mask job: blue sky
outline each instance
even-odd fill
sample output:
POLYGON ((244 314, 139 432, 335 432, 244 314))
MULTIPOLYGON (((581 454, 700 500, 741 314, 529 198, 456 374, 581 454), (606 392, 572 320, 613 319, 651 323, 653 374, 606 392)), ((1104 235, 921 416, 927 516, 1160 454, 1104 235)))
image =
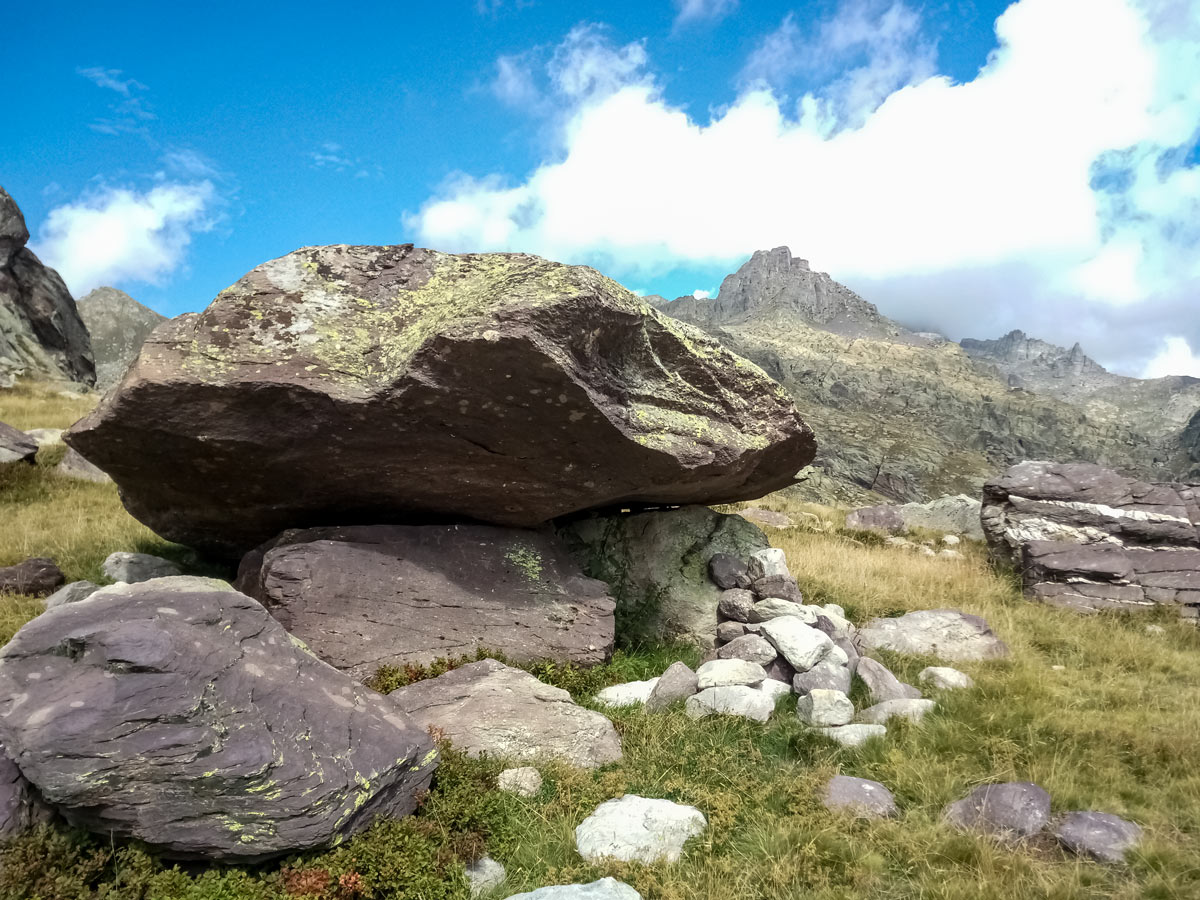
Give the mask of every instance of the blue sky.
POLYGON ((907 323, 960 336, 993 336, 1013 326, 1085 348, 1127 372, 1157 365, 1189 372, 1200 344, 1195 224, 1200 195, 1196 155, 1200 5, 1190 0, 1021 0, 1019 4, 954 2, 647 0, 637 3, 570 3, 547 0, 467 0, 438 4, 94 4, 22 5, 8 12, 6 58, 17 78, 3 119, 1 181, 26 213, 35 249, 61 270, 76 294, 111 283, 167 315, 199 308, 254 265, 306 244, 414 242, 447 250, 525 250, 601 268, 635 290, 671 295, 709 290, 756 248, 787 244, 907 323))

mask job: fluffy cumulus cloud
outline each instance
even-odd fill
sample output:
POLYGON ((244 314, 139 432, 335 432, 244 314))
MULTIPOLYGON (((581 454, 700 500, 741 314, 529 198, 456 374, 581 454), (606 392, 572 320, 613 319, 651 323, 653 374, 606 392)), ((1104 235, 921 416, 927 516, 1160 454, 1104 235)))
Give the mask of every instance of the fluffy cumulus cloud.
POLYGON ((1015 326, 1068 344, 1077 339, 1102 360, 1132 372, 1158 356, 1168 335, 1200 348, 1200 170, 1194 154, 1200 123, 1200 84, 1194 64, 1200 49, 1200 0, 1018 0, 995 22, 998 46, 974 80, 961 84, 934 73, 935 57, 912 7, 849 2, 829 21, 804 23, 788 17, 747 59, 736 100, 704 120, 668 101, 650 73, 643 43, 615 47, 592 25, 574 30, 547 65, 551 89, 567 107, 555 156, 515 184, 500 175, 456 176, 407 222, 429 245, 460 249, 517 249, 599 265, 616 276, 651 283, 656 274, 691 266, 736 266, 754 250, 786 244, 905 322, 959 336, 986 336, 1015 326), (797 73, 822 86, 789 99, 786 86, 797 73))
POLYGON ((184 254, 195 233, 210 230, 215 224, 214 208, 217 204, 217 193, 211 180, 184 182, 163 181, 144 191, 123 187, 102 186, 71 203, 54 208, 43 223, 35 249, 43 261, 58 270, 76 297, 100 285, 131 281, 159 284, 183 264, 184 254))

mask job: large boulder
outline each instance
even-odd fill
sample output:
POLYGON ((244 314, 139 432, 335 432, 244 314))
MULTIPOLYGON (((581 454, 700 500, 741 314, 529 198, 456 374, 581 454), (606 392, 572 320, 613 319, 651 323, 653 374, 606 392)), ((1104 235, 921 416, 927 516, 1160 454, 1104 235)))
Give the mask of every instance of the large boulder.
POLYGON ((156 326, 166 320, 164 316, 144 306, 122 291, 107 286, 94 289, 77 301, 77 309, 90 334, 92 349, 95 357, 98 389, 107 389, 118 382, 137 355, 143 343, 156 326))
MULTIPOLYGON (((746 559, 755 551, 768 548, 768 540, 759 528, 739 516, 720 514, 700 505, 627 514, 593 515, 558 524, 557 531, 586 574, 608 584, 617 603, 616 614, 618 632, 628 641, 662 641, 683 640, 711 648, 715 640, 718 605, 725 593, 709 579, 709 561, 719 553, 746 559)), ((742 591, 747 607, 754 598, 742 591)))
POLYGON ((459 749, 474 757, 485 753, 491 757, 523 761, 556 760, 584 768, 592 768, 621 759, 621 741, 611 722, 602 715, 575 705, 567 691, 544 683, 528 673, 490 659, 462 666, 435 678, 417 682, 392 692, 389 697, 419 725, 438 729, 459 749))
POLYGON ((22 772, 48 802, 71 823, 106 836, 138 839, 169 856, 249 862, 338 842, 380 816, 411 813, 435 770, 437 755, 429 737, 405 718, 391 701, 359 685, 309 654, 254 600, 234 591, 162 591, 147 582, 49 610, 23 627, 0 654, 0 739, 22 772))
POLYGON ((447 516, 526 528, 585 509, 732 501, 753 498, 786 486, 815 453, 814 436, 779 385, 702 333, 655 312, 623 287, 587 267, 571 267, 522 254, 447 254, 408 246, 336 246, 304 248, 260 266, 218 295, 203 313, 180 316, 156 328, 118 387, 64 438, 114 478, 131 513, 168 539, 228 555, 246 551, 287 528, 447 516))
POLYGON ((1185 484, 1148 484, 1094 464, 1027 462, 1011 468, 985 486, 985 504, 982 517, 992 555, 1019 568, 1027 597, 1087 613, 1109 609, 1136 610, 1162 605, 1178 608, 1183 616, 1200 616, 1200 486, 1185 484))
POLYGON ((614 604, 603 583, 584 576, 553 535, 526 530, 479 525, 381 526, 292 530, 244 557, 237 587, 260 600, 285 627, 325 661, 361 680, 383 665, 426 664, 436 658, 468 654, 480 648, 497 651, 516 661, 554 660, 589 665, 608 659, 614 640, 614 604))
POLYGON ((95 384, 95 368, 88 334, 69 291, 56 271, 42 264, 36 255, 25 246, 29 235, 23 216, 12 197, 0 186, 0 382, 20 374, 35 378, 95 384))

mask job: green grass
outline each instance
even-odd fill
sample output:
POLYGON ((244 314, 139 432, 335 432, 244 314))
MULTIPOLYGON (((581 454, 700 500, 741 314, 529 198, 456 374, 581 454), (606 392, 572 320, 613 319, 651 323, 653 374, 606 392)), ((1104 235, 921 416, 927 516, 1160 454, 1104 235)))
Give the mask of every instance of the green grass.
MULTIPOLYGON (((1200 887, 1200 631, 1169 616, 1081 616, 1023 601, 1011 578, 991 571, 980 546, 964 542, 962 561, 935 559, 863 541, 842 531, 843 513, 775 496, 757 504, 795 515, 801 527, 766 532, 785 551, 809 601, 841 603, 855 621, 912 609, 950 607, 982 615, 1012 647, 1010 660, 960 665, 977 681, 974 689, 940 695, 938 708, 920 725, 892 724, 886 740, 847 750, 803 730, 786 698, 767 727, 721 717, 692 722, 679 708, 654 716, 637 709, 608 711, 622 737, 625 760, 592 773, 549 764, 542 792, 526 801, 494 790, 501 762, 447 756, 430 797, 416 817, 382 824, 331 852, 300 856, 255 869, 164 864, 145 851, 63 831, 39 832, 0 852, 0 897, 18 900, 246 900, 467 897, 460 863, 485 849, 507 866, 510 879, 497 895, 612 875, 661 900, 922 898, 926 900, 1094 900, 1196 900, 1200 887), (1069 857, 1047 842, 1015 849, 941 825, 941 809, 979 784, 1004 780, 1035 780, 1052 794, 1054 812, 1094 808, 1131 818, 1146 829, 1146 839, 1124 866, 1103 866, 1069 857), (573 830, 600 802, 628 792, 694 804, 708 816, 710 826, 675 865, 585 864, 574 851, 573 830), (868 822, 828 813, 816 799, 825 779, 838 772, 880 780, 895 793, 903 815, 893 822, 868 822), (1147 634, 1149 621, 1164 626, 1164 635, 1147 634)), ((141 549, 187 560, 186 550, 162 543, 124 513, 112 487, 59 481, 48 470, 25 467, 0 482, 0 522, 20 524, 0 530, 0 563, 32 554, 57 556, 71 578, 96 577, 99 560, 114 549, 141 549)), ((636 648, 595 669, 532 667, 541 678, 568 688, 584 702, 602 685, 654 676, 676 658, 697 659, 678 648, 636 648)), ((40 601, 0 596, 0 638, 40 610, 40 601)), ((929 660, 882 655, 902 679, 912 681, 929 660)), ((437 673, 436 668, 398 673, 384 687, 437 673)))

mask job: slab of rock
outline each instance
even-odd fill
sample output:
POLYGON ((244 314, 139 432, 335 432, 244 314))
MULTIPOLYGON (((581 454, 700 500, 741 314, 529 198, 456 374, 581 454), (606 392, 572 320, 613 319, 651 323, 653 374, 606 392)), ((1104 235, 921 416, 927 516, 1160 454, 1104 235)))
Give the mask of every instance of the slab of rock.
POLYGON ((769 718, 775 707, 775 700, 768 694, 755 688, 744 685, 735 685, 710 688, 700 691, 685 701, 685 711, 690 718, 701 718, 715 714, 730 715, 765 723, 769 718))
POLYGON ((935 705, 934 700, 924 699, 894 699, 877 703, 860 711, 858 717, 862 722, 878 724, 885 724, 894 717, 902 717, 914 722, 919 722, 935 705))
POLYGON ((757 685, 767 677, 762 665, 741 659, 718 659, 703 663, 696 671, 698 689, 702 691, 709 688, 736 685, 757 685))
POLYGON ((481 525, 377 526, 290 530, 243 559, 237 582, 239 589, 261 600, 284 626, 324 660, 362 681, 382 665, 426 664, 438 657, 462 656, 481 649, 497 651, 518 662, 546 660, 592 665, 609 658, 614 640, 614 603, 605 584, 585 576, 559 542, 549 533, 481 525))
POLYGON ((587 884, 557 885, 549 886, 510 896, 504 900, 642 900, 641 896, 635 889, 624 883, 608 877, 587 884))
POLYGON ((421 728, 436 727, 443 732, 456 748, 473 757, 485 753, 493 757, 525 761, 553 759, 583 768, 593 768, 621 759, 620 738, 607 717, 574 704, 567 691, 545 684, 527 673, 492 660, 483 660, 398 689, 387 696, 421 728))
POLYGON ((28 434, 0 421, 0 464, 15 462, 34 463, 39 446, 38 442, 28 434))
POLYGON ((29 235, 22 213, 11 196, 0 186, 0 383, 18 374, 41 380, 59 380, 89 385, 95 382, 95 368, 88 334, 66 285, 56 271, 44 265, 26 245, 29 235))
POLYGON ((834 646, 829 637, 817 629, 811 627, 798 617, 784 616, 764 621, 761 634, 773 645, 792 667, 798 671, 807 671, 827 657, 834 646))
POLYGON ((677 862, 687 840, 704 832, 708 821, 698 809, 667 800, 628 795, 604 802, 575 829, 578 853, 588 862, 597 862, 607 859, 642 863, 677 862))
POLYGON ((797 717, 803 723, 812 726, 841 726, 849 724, 854 716, 854 707, 848 697, 839 691, 817 688, 798 698, 797 704, 797 717))
POLYGON ((1005 658, 1009 653, 1008 647, 995 634, 981 617, 954 610, 941 609, 910 612, 896 618, 875 618, 859 629, 857 636, 859 644, 864 651, 884 649, 911 655, 929 655, 949 662, 1005 658))
POLYGON ((463 867, 468 882, 470 897, 478 897, 491 892, 500 886, 506 880, 506 872, 504 866, 489 856, 484 856, 463 867))
POLYGON ((676 701, 686 699, 699 691, 697 674, 684 663, 678 661, 670 665, 659 678, 646 703, 646 709, 652 712, 659 711, 666 708, 676 701))
POLYGON ((772 597, 760 601, 753 606, 748 615, 748 623, 760 624, 776 618, 785 616, 799 619, 809 625, 815 624, 816 617, 809 608, 792 601, 772 597))
POLYGON ((1089 811, 1077 811, 1064 814, 1054 823, 1052 831, 1063 847, 1075 854, 1108 863, 1119 863, 1124 861, 1126 853, 1140 841, 1143 834, 1142 828, 1134 823, 1111 814, 1089 811))
POLYGON ((755 687, 755 689, 767 695, 773 703, 783 697, 792 695, 792 689, 787 683, 773 679, 768 678, 755 687))
POLYGON ((53 471, 59 476, 98 483, 108 483, 112 481, 109 475, 81 455, 77 450, 69 447, 66 453, 53 471))
POLYGON ((848 667, 827 662, 821 662, 808 671, 796 674, 793 679, 792 686, 797 694, 804 695, 816 689, 834 690, 848 695, 851 689, 852 679, 852 673, 848 667))
POLYGON ((743 623, 731 620, 718 623, 716 631, 716 641, 718 645, 724 645, 748 633, 743 623))
POLYGON ((46 805, 15 764, 0 746, 0 841, 15 837, 39 825, 50 822, 53 818, 53 811, 46 805))
POLYGON ((885 818, 897 816, 899 812, 893 795, 883 784, 872 780, 842 775, 837 775, 832 777, 826 786, 822 798, 822 803, 827 809, 847 812, 867 818, 885 818))
POLYGON ((99 586, 89 581, 83 580, 66 584, 45 598, 45 606, 49 609, 66 604, 78 602, 86 599, 98 590, 99 586))
POLYGON ((727 589, 720 594, 717 606, 717 611, 719 615, 739 624, 751 621, 756 602, 754 594, 747 589, 727 589))
POLYGON ((986 785, 977 787, 966 797, 947 806, 943 815, 946 821, 959 829, 980 831, 1002 837, 1026 838, 1041 831, 1049 821, 1050 807, 1050 795, 1036 784, 1025 782, 986 785))
POLYGON ((753 552, 749 555, 748 564, 749 572, 752 582, 756 582, 763 578, 770 576, 781 576, 792 577, 787 564, 785 551, 777 548, 767 547, 753 552))
POLYGON ((846 747, 856 747, 873 738, 886 736, 886 726, 877 724, 848 724, 843 726, 831 727, 819 727, 812 730, 846 747))
POLYGON ((646 703, 658 682, 658 677, 648 680, 623 683, 607 687, 599 691, 595 697, 596 702, 603 706, 618 707, 640 705, 646 703))
POLYGON ((749 634, 734 639, 720 648, 717 655, 722 659, 740 659, 766 666, 774 660, 778 654, 774 646, 759 635, 749 634))
POLYGON ((783 529, 793 527, 794 523, 786 514, 775 511, 754 507, 740 509, 738 513, 745 518, 760 525, 783 529))
POLYGON ((617 603, 617 624, 629 639, 656 642, 678 640, 709 648, 714 644, 717 605, 724 595, 708 578, 708 560, 718 552, 743 557, 768 543, 760 529, 738 516, 719 514, 706 507, 691 506, 678 509, 625 514, 593 515, 556 525, 556 531, 586 575, 605 581, 617 603))
POLYGON ((200 592, 205 593, 211 592, 222 593, 232 591, 233 587, 228 582, 218 579, 201 576, 167 576, 136 583, 120 582, 98 588, 91 596, 99 598, 113 596, 141 596, 149 593, 164 594, 187 594, 200 592))
POLYGON ((141 840, 168 856, 248 862, 331 844, 369 825, 377 815, 401 816, 413 811, 435 768, 437 755, 427 734, 407 720, 387 699, 355 683, 300 648, 257 602, 236 592, 160 592, 143 585, 137 593, 101 596, 49 610, 23 627, 0 652, 0 740, 44 798, 72 824, 109 836, 141 840))
POLYGON ((506 769, 499 774, 497 781, 498 789, 526 798, 535 796, 541 789, 544 780, 539 771, 533 767, 516 767, 506 769))
POLYGON ((887 534, 894 534, 904 531, 906 527, 903 516, 895 506, 880 505, 882 506, 865 507, 853 510, 846 516, 846 528, 855 530, 874 531, 887 534))
POLYGON ((18 564, 0 568, 0 593, 10 593, 23 594, 38 597, 44 597, 53 593, 66 581, 64 575, 52 559, 41 557, 31 557, 18 564))
POLYGON ((906 528, 918 527, 936 531, 948 532, 952 535, 965 535, 977 540, 984 540, 984 535, 981 521, 982 503, 978 498, 961 494, 952 496, 944 496, 925 503, 909 503, 901 505, 898 509, 906 528))
POLYGON ((116 582, 135 583, 147 581, 152 579, 182 575, 182 571, 178 565, 168 560, 148 554, 131 552, 114 552, 105 559, 101 566, 104 576, 116 582))
POLYGON ((659 314, 621 286, 587 267, 571 267, 523 254, 447 254, 408 246, 335 246, 305 248, 261 265, 219 294, 202 313, 179 316, 156 327, 120 384, 64 438, 114 477, 129 511, 165 537, 226 556, 242 554, 288 527, 433 514, 526 528, 585 509, 728 502, 751 499, 786 486, 815 453, 815 440, 785 392, 759 369, 735 356, 702 332, 659 314))
POLYGON ((966 689, 974 686, 974 681, 969 675, 951 667, 927 667, 918 674, 918 679, 921 683, 938 690, 966 689))
POLYGON ((917 699, 921 697, 919 689, 902 682, 886 667, 874 659, 863 657, 858 662, 856 673, 866 686, 873 703, 881 703, 889 700, 902 699, 917 699))
POLYGON ((738 588, 745 589, 749 588, 751 584, 748 567, 745 561, 728 553, 716 553, 709 560, 709 574, 710 578, 716 586, 725 590, 738 588))

